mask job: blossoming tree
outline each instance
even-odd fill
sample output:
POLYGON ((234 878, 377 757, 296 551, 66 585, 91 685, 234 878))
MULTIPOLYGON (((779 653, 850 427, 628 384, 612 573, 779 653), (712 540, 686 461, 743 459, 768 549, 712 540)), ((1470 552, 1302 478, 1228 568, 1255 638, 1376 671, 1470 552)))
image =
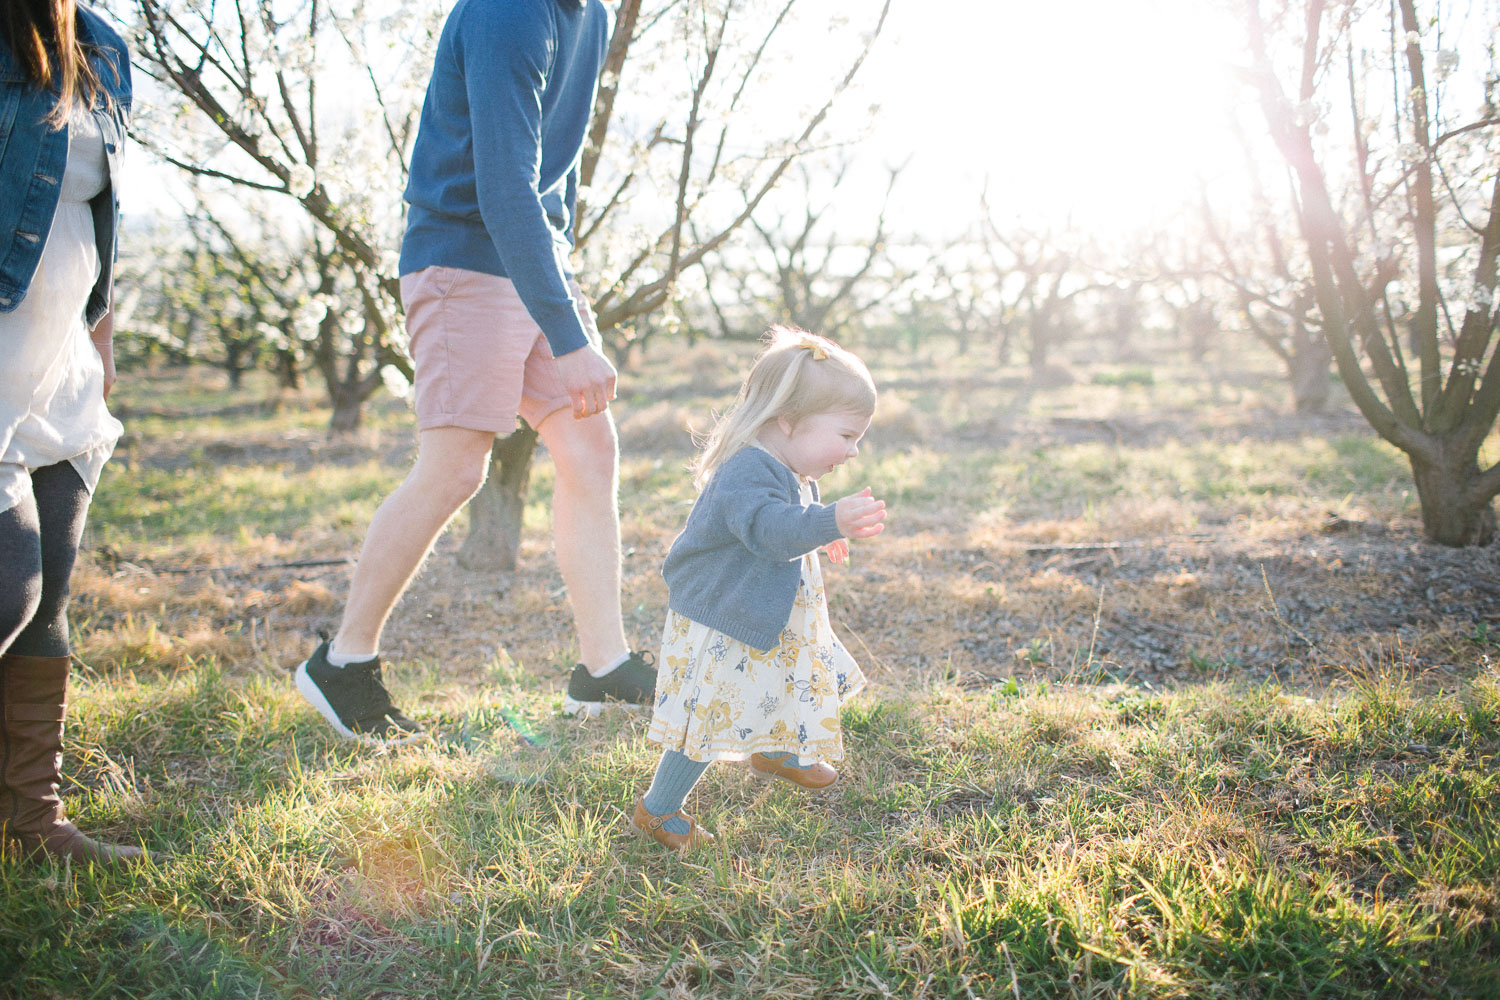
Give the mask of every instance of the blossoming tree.
MULTIPOLYGON (((283 243, 320 264, 301 278, 307 313, 322 311, 317 330, 348 333, 323 369, 339 416, 375 391, 382 370, 411 375, 404 348, 396 264, 402 225, 406 161, 445 8, 414 0, 132 0, 131 43, 141 68, 162 85, 163 100, 142 117, 136 131, 161 157, 220 189, 219 217, 250 229, 280 215, 297 234, 283 243)), ((827 141, 830 111, 849 89, 886 21, 891 0, 834 16, 805 0, 620 0, 582 168, 576 255, 604 337, 629 342, 632 321, 675 300, 684 276, 743 225, 801 155, 827 141), (818 38, 817 59, 808 59, 807 38, 818 38)), ((472 566, 512 566, 533 439, 524 433, 496 446, 497 471, 474 505, 475 527, 462 557, 472 566)))
POLYGON ((158 156, 193 178, 191 213, 215 220, 210 247, 230 267, 238 264, 245 246, 278 263, 260 276, 274 275, 278 287, 258 288, 258 296, 282 314, 282 336, 305 347, 325 379, 332 404, 331 432, 356 429, 364 402, 381 386, 383 369, 410 376, 400 323, 399 287, 394 272, 405 173, 403 153, 412 136, 439 16, 414 4, 385 3, 385 17, 375 17, 367 4, 332 0, 201 2, 197 0, 134 0, 128 28, 137 65, 160 86, 144 88, 133 134, 158 156))
POLYGON ((1464 25, 1453 12, 1405 0, 1387 6, 1315 0, 1276 5, 1247 0, 1245 6, 1255 85, 1272 136, 1294 179, 1301 232, 1311 267, 1313 297, 1340 377, 1370 426, 1409 458, 1428 539, 1451 546, 1488 544, 1496 533, 1493 499, 1500 490, 1500 461, 1484 466, 1480 453, 1500 411, 1500 352, 1496 352, 1496 263, 1500 250, 1500 120, 1495 67, 1472 65, 1466 75, 1457 72, 1465 59, 1478 63, 1492 25, 1464 25), (1466 28, 1483 35, 1464 57, 1455 45, 1469 40, 1466 28))

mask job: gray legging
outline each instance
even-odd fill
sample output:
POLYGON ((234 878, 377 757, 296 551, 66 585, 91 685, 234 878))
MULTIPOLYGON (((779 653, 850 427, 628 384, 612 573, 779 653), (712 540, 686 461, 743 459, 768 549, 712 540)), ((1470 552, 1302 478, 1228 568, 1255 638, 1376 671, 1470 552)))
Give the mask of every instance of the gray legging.
POLYGON ((83 530, 90 497, 84 482, 69 462, 63 462, 31 471, 32 495, 0 514, 0 653, 48 657, 69 655, 67 612, 69 581, 83 530))

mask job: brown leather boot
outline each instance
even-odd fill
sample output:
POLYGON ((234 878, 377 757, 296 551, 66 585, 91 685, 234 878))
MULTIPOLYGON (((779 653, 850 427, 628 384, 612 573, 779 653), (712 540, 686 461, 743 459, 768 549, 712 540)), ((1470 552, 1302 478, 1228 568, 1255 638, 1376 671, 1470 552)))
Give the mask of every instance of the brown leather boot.
POLYGON ((0 835, 18 843, 27 854, 103 864, 129 864, 145 859, 140 848, 102 844, 85 836, 66 820, 59 793, 62 738, 70 657, 40 657, 8 654, 0 655, 0 835))

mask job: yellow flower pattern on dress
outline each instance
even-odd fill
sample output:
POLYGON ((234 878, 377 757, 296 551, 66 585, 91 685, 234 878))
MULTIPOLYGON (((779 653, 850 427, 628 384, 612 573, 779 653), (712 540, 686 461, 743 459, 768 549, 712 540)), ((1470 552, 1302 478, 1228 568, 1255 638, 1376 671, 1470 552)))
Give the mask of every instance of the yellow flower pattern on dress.
POLYGON ((725 699, 717 698, 705 706, 700 703, 696 709, 696 718, 703 733, 707 736, 717 736, 728 730, 732 722, 730 705, 725 699))
MULTIPOLYGON (((788 622, 775 649, 759 650, 669 610, 664 628, 661 661, 649 739, 698 761, 746 759, 751 753, 792 752, 804 760, 840 761, 843 757, 839 707, 863 688, 867 679, 833 631, 829 620, 820 566, 815 552, 803 557, 801 579, 788 622)), ((811 502, 811 491, 804 485, 803 503, 811 502)))
MULTIPOLYGON (((811 610, 821 606, 826 606, 826 597, 821 586, 814 588, 799 587, 798 591, 794 599, 794 610, 811 610)), ((807 571, 807 561, 814 558, 811 553, 803 557, 804 563, 804 575, 807 571)))
MULTIPOLYGON (((756 650, 748 646, 744 646, 744 650, 748 655, 750 663, 758 665, 766 663, 774 660, 776 656, 779 647, 768 650, 756 650)), ((690 620, 685 618, 681 620, 690 622, 690 620)))
POLYGON ((691 659, 685 656, 666 656, 663 661, 667 672, 672 676, 674 685, 687 676, 691 666, 691 659))

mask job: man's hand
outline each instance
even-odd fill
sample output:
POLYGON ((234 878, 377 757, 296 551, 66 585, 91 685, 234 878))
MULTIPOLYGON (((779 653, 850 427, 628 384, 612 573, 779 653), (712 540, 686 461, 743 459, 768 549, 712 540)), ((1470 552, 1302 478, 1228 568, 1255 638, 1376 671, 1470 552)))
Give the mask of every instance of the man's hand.
POLYGON ((885 502, 874 498, 871 488, 867 487, 860 492, 838 500, 835 505, 836 523, 841 533, 847 538, 870 538, 884 530, 883 522, 886 516, 885 502))
POLYGON ((616 397, 616 369, 597 347, 590 344, 555 359, 558 373, 568 393, 575 421, 603 413, 616 397))

